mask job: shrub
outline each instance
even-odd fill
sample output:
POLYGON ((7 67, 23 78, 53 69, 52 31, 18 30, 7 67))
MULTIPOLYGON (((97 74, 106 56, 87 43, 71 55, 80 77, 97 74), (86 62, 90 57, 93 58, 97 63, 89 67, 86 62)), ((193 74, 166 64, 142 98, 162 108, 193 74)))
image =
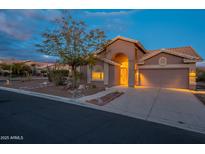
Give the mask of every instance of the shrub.
POLYGON ((37 71, 36 64, 31 64, 30 69, 31 67, 32 73, 33 76, 37 75, 37 71))
POLYGON ((26 65, 23 65, 20 72, 21 74, 27 76, 28 73, 29 77, 32 73, 32 70, 30 66, 26 65))
POLYGON ((7 70, 5 70, 4 72, 3 70, 3 75, 4 77, 8 77, 10 74, 11 73, 7 70))
POLYGON ((11 65, 9 64, 2 63, 1 65, 0 63, 0 68, 3 70, 8 70, 8 72, 11 68, 11 65))
POLYGON ((205 72, 198 72, 197 75, 197 82, 201 81, 205 82, 205 72))
POLYGON ((41 70, 40 69, 40 73, 35 73, 38 75, 42 75, 43 77, 47 77, 48 75, 47 70, 43 70, 45 69, 41 70))
POLYGON ((76 77, 77 81, 81 81, 79 80, 83 79, 83 73, 81 72, 76 72, 76 77))
POLYGON ((91 88, 96 89, 98 87, 95 85, 91 85, 91 88))
POLYGON ((27 76, 32 74, 32 70, 31 67, 22 63, 14 63, 16 64, 12 64, 12 75, 15 76, 27 76))
POLYGON ((0 76, 4 75, 3 74, 3 71, 0 67, 0 76))
POLYGON ((45 74, 43 73, 47 73, 47 70, 40 70, 40 73, 45 74))
POLYGON ((65 85, 66 79, 65 77, 67 77, 69 73, 69 71, 67 70, 49 70, 48 68, 48 79, 50 82, 54 82, 56 86, 57 84, 57 86, 60 85, 65 85))

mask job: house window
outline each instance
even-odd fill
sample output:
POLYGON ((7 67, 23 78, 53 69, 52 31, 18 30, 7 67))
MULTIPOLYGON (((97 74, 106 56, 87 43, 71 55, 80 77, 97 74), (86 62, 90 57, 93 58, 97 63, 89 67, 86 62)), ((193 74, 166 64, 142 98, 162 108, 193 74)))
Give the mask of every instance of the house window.
POLYGON ((102 72, 92 72, 92 80, 103 80, 104 78, 104 73, 102 72))
POLYGON ((98 65, 97 65, 93 67, 92 76, 92 80, 96 80, 100 81, 104 80, 104 72, 102 66, 98 65))

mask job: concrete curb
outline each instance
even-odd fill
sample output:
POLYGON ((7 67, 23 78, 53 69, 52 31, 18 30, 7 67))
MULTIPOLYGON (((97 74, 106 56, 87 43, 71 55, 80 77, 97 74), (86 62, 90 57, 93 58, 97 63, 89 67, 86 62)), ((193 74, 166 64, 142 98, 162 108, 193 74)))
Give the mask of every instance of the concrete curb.
POLYGON ((4 91, 14 92, 19 94, 23 94, 31 96, 33 96, 46 99, 52 100, 65 103, 79 106, 84 107, 91 109, 95 109, 101 111, 103 111, 111 113, 118 114, 120 115, 143 120, 160 124, 162 124, 173 127, 179 128, 185 130, 191 131, 193 132, 205 134, 205 132, 194 129, 189 128, 177 125, 178 124, 172 124, 165 122, 160 121, 155 119, 146 119, 142 117, 136 117, 136 115, 132 113, 126 113, 128 112, 123 113, 120 111, 116 110, 108 109, 102 106, 98 106, 91 104, 87 103, 87 104, 82 102, 81 100, 76 99, 72 99, 64 97, 57 96, 46 94, 36 92, 28 91, 20 89, 11 88, 3 87, 0 86, 0 90, 6 90, 4 91))
POLYGON ((107 109, 102 106, 97 106, 89 103, 85 103, 81 100, 78 99, 80 98, 72 99, 64 97, 57 96, 46 94, 36 92, 28 91, 20 89, 10 88, 0 86, 0 90, 3 90, 11 92, 15 92, 15 93, 27 95, 41 98, 46 99, 47 99, 51 100, 65 103, 79 106, 84 107, 91 109, 100 110, 98 111, 103 111, 116 114, 122 115, 134 118, 136 118, 136 117, 125 114, 122 114, 122 113, 118 111, 114 111, 110 110, 107 109))
POLYGON ((83 106, 87 106, 86 105, 81 103, 75 99, 72 99, 64 97, 57 96, 46 94, 35 92, 25 90, 12 88, 2 87, 0 85, 0 90, 6 90, 4 91, 14 92, 19 94, 23 94, 31 96, 33 96, 37 97, 51 100, 58 101, 71 104, 83 106))

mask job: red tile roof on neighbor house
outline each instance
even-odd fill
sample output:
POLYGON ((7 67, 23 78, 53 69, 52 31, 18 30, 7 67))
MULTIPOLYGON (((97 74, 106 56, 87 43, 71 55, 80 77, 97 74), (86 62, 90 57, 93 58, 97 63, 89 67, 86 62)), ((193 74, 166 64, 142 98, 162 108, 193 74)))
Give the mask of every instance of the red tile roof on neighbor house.
POLYGON ((148 50, 149 54, 153 54, 154 52, 158 52, 162 50, 166 50, 167 52, 174 53, 184 56, 183 55, 186 57, 186 56, 190 56, 196 58, 198 60, 202 60, 202 59, 197 53, 191 46, 186 46, 184 47, 170 48, 161 49, 155 50, 148 50))
POLYGON ((31 65, 34 64, 37 66, 35 67, 41 68, 45 68, 49 66, 55 65, 55 63, 53 62, 39 62, 28 60, 23 60, 9 59, 0 59, 0 64, 3 63, 8 64, 12 64, 23 63, 27 65, 31 65))
POLYGON ((22 63, 31 62, 28 60, 23 60, 9 59, 0 59, 0 63, 10 64, 17 63, 22 63))

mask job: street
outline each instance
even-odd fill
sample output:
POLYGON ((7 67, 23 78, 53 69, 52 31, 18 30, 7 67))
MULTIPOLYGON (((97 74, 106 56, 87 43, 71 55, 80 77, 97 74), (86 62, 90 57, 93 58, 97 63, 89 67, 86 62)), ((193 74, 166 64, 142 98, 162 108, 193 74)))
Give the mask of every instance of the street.
POLYGON ((43 143, 63 143, 67 144, 76 143, 145 143, 205 143, 205 135, 164 125, 115 114, 96 110, 60 102, 24 95, 6 91, 0 91, 0 143, 36 143, 40 144, 43 143))

